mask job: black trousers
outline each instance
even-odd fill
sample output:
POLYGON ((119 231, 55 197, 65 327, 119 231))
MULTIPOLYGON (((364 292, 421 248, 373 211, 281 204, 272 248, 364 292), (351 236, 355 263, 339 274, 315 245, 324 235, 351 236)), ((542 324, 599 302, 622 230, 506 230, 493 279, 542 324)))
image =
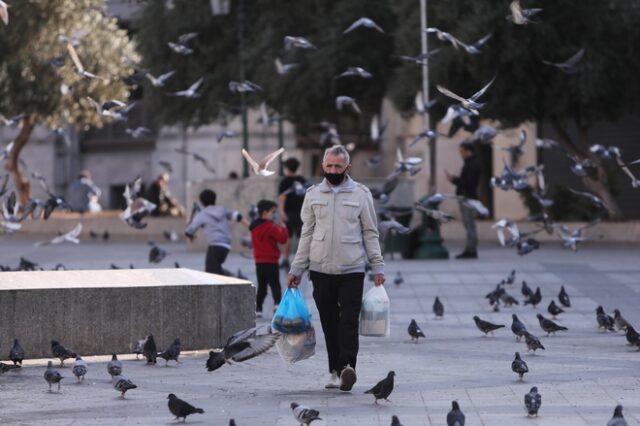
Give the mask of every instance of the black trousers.
POLYGON ((357 273, 333 275, 310 271, 310 278, 313 284, 313 296, 318 310, 327 348, 329 368, 329 372, 335 371, 339 374, 348 365, 355 369, 359 347, 359 319, 362 302, 364 279, 364 273, 357 273))
POLYGON ((256 263, 256 271, 258 287, 257 289, 256 304, 256 310, 261 312, 263 304, 267 294, 267 286, 271 287, 271 292, 274 300, 274 304, 279 304, 281 300, 281 290, 279 265, 276 263, 256 263))
POLYGON ((205 272, 218 274, 222 275, 226 275, 222 267, 222 265, 226 259, 229 252, 229 249, 221 246, 209 245, 206 253, 205 264, 205 272))

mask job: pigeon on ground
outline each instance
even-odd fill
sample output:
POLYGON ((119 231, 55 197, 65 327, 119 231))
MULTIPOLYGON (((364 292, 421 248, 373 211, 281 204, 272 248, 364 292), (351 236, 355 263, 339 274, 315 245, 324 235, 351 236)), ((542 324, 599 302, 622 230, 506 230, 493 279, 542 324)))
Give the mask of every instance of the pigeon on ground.
POLYGON ((420 337, 426 338, 424 337, 426 337, 422 330, 420 328, 415 320, 416 319, 412 319, 408 327, 408 333, 411 337, 411 341, 417 343, 420 337))
POLYGON ((446 418, 447 426, 465 426, 465 415, 461 410, 459 405, 457 401, 452 401, 452 409, 448 413, 446 418))
POLYGON ((615 331, 615 322, 614 318, 607 314, 605 312, 602 306, 598 306, 596 309, 598 327, 606 331, 615 331))
POLYGON ((17 369, 20 369, 21 367, 20 365, 12 364, 7 364, 0 362, 0 374, 3 374, 9 371, 17 369))
POLYGON ((311 424, 315 420, 323 420, 319 416, 319 411, 293 402, 290 405, 293 412, 294 419, 299 422, 301 426, 307 426, 311 424))
POLYGON ((142 355, 144 350, 144 346, 146 342, 147 338, 146 337, 137 341, 132 344, 133 350, 132 348, 132 353, 136 354, 136 360, 140 359, 139 358, 139 355, 142 355))
POLYGON ((18 339, 14 339, 14 344, 9 353, 9 360, 13 362, 15 366, 16 365, 18 364, 22 365, 23 360, 25 357, 25 352, 24 350, 19 343, 18 339))
POLYGON ((616 327, 619 330, 626 330, 630 325, 630 324, 621 314, 620 310, 618 309, 614 309, 614 319, 616 327))
POLYGON ((505 306, 510 307, 514 305, 519 305, 519 304, 518 300, 514 297, 505 292, 500 298, 500 299, 503 303, 505 306))
POLYGON ((379 382, 373 387, 365 392, 365 394, 373 394, 375 398, 374 404, 377 404, 377 400, 382 399, 389 402, 388 398, 392 392, 394 387, 394 379, 395 373, 394 371, 390 371, 387 376, 379 382))
POLYGON ((143 354, 147 360, 147 364, 154 364, 155 366, 156 362, 158 352, 157 351, 157 347, 154 338, 151 333, 147 338, 145 343, 143 347, 143 354))
POLYGON ((113 380, 113 377, 118 376, 122 374, 122 361, 118 360, 117 356, 114 352, 112 355, 112 359, 108 362, 107 366, 107 370, 113 380))
POLYGON ((435 300, 433 304, 433 311, 436 318, 437 319, 442 319, 444 314, 444 307, 443 305, 437 296, 436 296, 435 300))
POLYGON ((79 356, 77 356, 74 364, 72 370, 73 375, 77 377, 78 383, 79 383, 84 380, 86 373, 87 375, 88 370, 87 363, 79 356))
POLYGON ((154 244, 151 248, 148 255, 148 259, 149 263, 155 263, 155 264, 159 263, 166 257, 167 253, 165 250, 154 244))
POLYGON ((511 285, 515 282, 516 276, 516 271, 514 268, 507 277, 507 278, 502 280, 501 283, 502 284, 506 284, 511 285))
POLYGON ((181 417, 185 423, 186 421, 186 417, 192 414, 199 413, 204 415, 204 410, 200 408, 197 408, 185 401, 178 398, 175 394, 172 393, 167 396, 168 402, 168 407, 171 413, 175 416, 178 421, 181 417))
POLYGON ((524 402, 528 417, 538 416, 538 412, 541 406, 541 394, 538 393, 538 388, 534 386, 530 389, 529 393, 525 394, 524 398, 524 402))
POLYGON ((518 374, 520 382, 521 381, 523 381, 524 375, 525 373, 529 372, 528 366, 527 366, 526 362, 521 359, 519 352, 517 352, 516 351, 514 360, 512 362, 511 367, 512 371, 518 374))
POLYGON ((570 298, 566 291, 565 290, 564 286, 561 286, 561 289, 559 293, 558 298, 559 302, 565 307, 571 307, 570 298))
POLYGON ((48 361, 47 369, 44 374, 44 379, 49 385, 49 392, 51 392, 52 385, 57 383, 58 387, 58 391, 60 391, 60 382, 63 378, 59 372, 55 369, 54 369, 52 365, 52 361, 48 361))
POLYGON ((490 332, 493 336, 494 334, 494 330, 505 327, 505 325, 494 324, 487 321, 481 319, 477 316, 474 316, 473 318, 475 322, 478 329, 483 332, 485 336, 490 332))
POLYGON ((511 329, 515 336, 517 341, 520 341, 522 336, 523 336, 527 333, 526 326, 521 322, 516 314, 512 314, 512 322, 511 329))
POLYGON ((529 298, 533 293, 529 286, 527 284, 523 279, 521 292, 525 298, 529 298))
POLYGON ((556 316, 560 314, 565 312, 564 310, 556 305, 554 300, 551 300, 547 310, 552 315, 553 319, 556 319, 556 316))
POLYGON ((542 314, 538 313, 537 316, 540 326, 548 335, 552 333, 554 334, 558 331, 567 331, 568 329, 567 327, 561 326, 549 319, 545 318, 542 314))
POLYGON ((395 285, 401 285, 403 282, 404 284, 404 279, 400 271, 397 271, 393 281, 395 285))
POLYGON ((269 165, 279 156, 284 152, 285 148, 281 148, 264 157, 260 162, 256 162, 250 155, 246 150, 242 149, 242 154, 245 159, 250 165, 252 170, 256 175, 261 176, 270 176, 276 173, 274 171, 268 170, 269 165))
POLYGON ((500 299, 506 292, 503 287, 499 284, 497 284, 495 289, 489 293, 484 296, 489 300, 489 305, 497 305, 500 299))
POLYGON ((181 351, 181 343, 179 338, 176 338, 172 344, 163 352, 158 354, 158 357, 165 359, 166 363, 165 366, 168 366, 168 361, 173 360, 177 362, 175 363, 180 363, 178 359, 181 351))
POLYGON ((542 299, 540 287, 537 287, 536 291, 526 300, 525 299, 524 305, 531 304, 533 308, 537 308, 535 307, 540 303, 542 299))
POLYGON ((211 372, 219 368, 226 363, 237 362, 241 362, 255 357, 265 352, 273 346, 279 337, 279 333, 256 334, 260 327, 253 327, 238 332, 229 337, 224 348, 218 352, 212 351, 209 352, 209 357, 206 363, 207 370, 211 372))
POLYGON ((614 413, 612 417, 607 424, 607 426, 628 426, 628 424, 624 418, 623 413, 622 415, 623 406, 621 405, 617 405, 614 410, 614 413))
POLYGON ((64 367, 64 360, 71 358, 76 358, 77 354, 74 352, 65 348, 65 347, 55 340, 51 340, 51 347, 52 353, 54 357, 60 359, 61 362, 60 367, 64 367))
POLYGON ((626 330, 626 332, 625 336, 629 344, 635 346, 639 346, 640 348, 640 335, 635 329, 633 326, 629 325, 626 330))
POLYGON ((538 349, 546 350, 544 346, 543 346, 538 338, 530 333, 525 331, 524 336, 528 351, 533 351, 533 355, 535 352, 538 349))
POLYGON ((402 425, 399 420, 399 418, 395 415, 393 415, 391 421, 391 425, 389 426, 402 426, 402 425))
POLYGON ((125 393, 129 390, 138 388, 131 380, 124 376, 119 375, 114 377, 113 378, 113 386, 115 390, 121 393, 120 397, 123 399, 125 398, 125 393))
POLYGON ((384 33, 383 29, 378 26, 374 21, 365 17, 363 17, 358 19, 349 26, 342 34, 346 34, 358 28, 363 27, 374 29, 380 33, 384 33))

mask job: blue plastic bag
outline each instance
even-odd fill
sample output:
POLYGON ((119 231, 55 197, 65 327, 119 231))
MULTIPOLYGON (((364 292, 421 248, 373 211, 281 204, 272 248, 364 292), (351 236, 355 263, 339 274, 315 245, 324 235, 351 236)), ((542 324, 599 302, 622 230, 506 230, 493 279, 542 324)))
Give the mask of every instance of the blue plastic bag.
POLYGON ((272 329, 282 333, 305 333, 311 326, 311 316, 301 291, 297 289, 287 288, 275 313, 272 322, 272 329))

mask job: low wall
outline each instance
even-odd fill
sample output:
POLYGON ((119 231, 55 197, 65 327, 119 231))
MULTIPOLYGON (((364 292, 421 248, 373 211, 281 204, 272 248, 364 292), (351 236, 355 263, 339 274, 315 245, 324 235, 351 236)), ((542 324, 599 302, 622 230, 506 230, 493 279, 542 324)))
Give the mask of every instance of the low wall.
POLYGON ((187 269, 141 269, 135 270, 48 271, 20 272, 3 272, 0 281, 0 345, 3 351, 11 347, 13 338, 18 338, 29 358, 51 357, 51 339, 57 340, 67 347, 82 355, 90 355, 131 352, 131 344, 152 332, 160 351, 169 345, 176 337, 180 337, 183 350, 204 349, 221 346, 231 334, 255 324, 255 291, 251 282, 187 269))

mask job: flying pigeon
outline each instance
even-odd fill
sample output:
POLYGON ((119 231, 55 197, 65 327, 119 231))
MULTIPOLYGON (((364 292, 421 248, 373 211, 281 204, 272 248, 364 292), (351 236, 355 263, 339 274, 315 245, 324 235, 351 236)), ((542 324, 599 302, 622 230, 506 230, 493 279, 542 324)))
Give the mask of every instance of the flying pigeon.
POLYGON ((60 382, 63 378, 59 372, 55 369, 54 369, 52 365, 52 361, 48 361, 47 369, 44 374, 44 379, 49 385, 49 392, 51 392, 52 385, 57 383, 58 387, 58 391, 60 391, 60 382))
POLYGON ((384 33, 383 29, 378 26, 374 21, 365 17, 363 17, 358 19, 349 26, 342 34, 346 34, 358 28, 363 27, 374 29, 381 33, 385 34, 384 33))
POLYGON ((181 351, 181 343, 179 338, 176 338, 172 344, 163 352, 158 354, 158 357, 165 359, 166 363, 165 366, 168 366, 168 361, 173 360, 177 362, 175 363, 180 363, 178 359, 181 351))
POLYGON ((75 244, 79 244, 80 240, 78 238, 82 230, 82 223, 78 223, 71 231, 61 234, 54 238, 48 241, 41 241, 34 243, 34 247, 39 247, 44 245, 53 244, 59 244, 65 242, 70 242, 75 244))
POLYGON ((465 426, 465 415, 461 410, 458 402, 454 400, 452 403, 452 409, 448 413, 446 418, 447 426, 465 426))
POLYGON ((0 19, 6 25, 10 24, 9 23, 9 18, 8 9, 9 5, 7 5, 4 1, 0 0, 0 19))
POLYGON ((186 417, 192 414, 199 413, 204 415, 204 410, 200 408, 197 408, 183 400, 179 399, 175 394, 172 393, 167 396, 168 402, 168 407, 171 413, 175 416, 178 421, 181 417, 185 423, 186 421, 186 417))
POLYGON ((464 98, 443 87, 444 86, 437 85, 436 87, 438 91, 446 96, 458 101, 461 103, 462 107, 469 111, 475 115, 479 115, 479 110, 486 104, 482 103, 478 103, 479 98, 483 95, 494 82, 496 77, 494 76, 484 87, 475 93, 469 98, 464 98))
POLYGON ((183 45, 183 44, 171 42, 167 42, 168 46, 172 51, 181 55, 186 56, 193 54, 194 50, 183 45))
POLYGON ((522 9, 520 2, 520 0, 513 0, 510 5, 511 15, 506 18, 510 20, 517 25, 526 25, 533 22, 530 18, 531 18, 543 10, 539 8, 526 9, 522 9))
POLYGON ((309 49, 316 49, 316 47, 304 37, 286 36, 284 38, 284 44, 285 50, 290 50, 294 48, 309 49))
POLYGON ((494 330, 505 327, 505 325, 494 324, 487 321, 481 319, 477 316, 474 316, 473 318, 475 322, 477 327, 480 331, 484 333, 485 337, 490 332, 493 336, 494 334, 494 330))
POLYGON ((242 154, 245 159, 249 164, 256 175, 263 176, 270 176, 274 174, 274 171, 268 170, 268 166, 279 156, 284 152, 284 148, 280 148, 264 157, 259 163, 255 161, 245 149, 242 149, 242 154))
POLYGON ((73 375, 77 377, 78 383, 82 381, 84 381, 85 375, 86 375, 88 371, 87 364, 80 356, 77 356, 74 364, 72 370, 73 375))
POLYGON ((290 405, 292 410, 294 418, 299 422, 301 426, 307 426, 311 424, 315 420, 323 420, 319 416, 319 411, 293 402, 290 405))
POLYGON ((512 362, 511 367, 512 371, 518 374, 520 382, 521 381, 523 381, 524 375, 525 373, 529 372, 528 366, 527 366, 526 362, 521 359, 519 352, 517 352, 516 351, 514 360, 512 362))
POLYGON ((112 378, 116 376, 118 376, 122 374, 122 361, 118 360, 117 356, 114 352, 112 355, 112 359, 108 362, 107 366, 107 370, 109 374, 112 378))
POLYGON ((538 388, 534 386, 530 389, 529 393, 525 394, 524 398, 524 402, 528 417, 538 416, 538 412, 541 406, 541 396, 538 392, 538 388))
POLYGON ((252 327, 238 332, 229 337, 224 347, 219 352, 209 351, 209 358, 206 363, 207 370, 211 372, 219 368, 226 363, 230 363, 230 361, 241 362, 255 357, 265 352, 273 346, 280 335, 277 333, 270 333, 258 335, 259 327, 252 327))
POLYGON ((200 87, 204 80, 204 76, 199 79, 186 89, 181 91, 175 92, 171 95, 176 96, 190 98, 198 98, 201 96, 197 91, 200 87))
POLYGON ((568 329, 567 327, 561 326, 549 319, 545 318, 542 314, 539 313, 536 315, 539 321, 540 326, 548 335, 552 333, 554 334, 558 331, 567 331, 568 329))
POLYGON ((524 305, 526 305, 531 304, 534 309, 540 302, 541 302, 542 298, 540 287, 537 287, 535 292, 530 295, 529 298, 524 301, 524 305))
POLYGON ((281 75, 286 75, 299 65, 300 64, 294 63, 283 64, 279 58, 276 58, 275 61, 276 69, 278 74, 281 75))
POLYGON ((348 67, 347 70, 336 76, 334 78, 350 77, 350 76, 363 78, 368 79, 373 77, 371 73, 360 67, 348 67))
POLYGON ((124 399, 127 391, 132 389, 136 389, 138 387, 131 380, 124 376, 119 375, 114 377, 113 378, 113 386, 115 390, 121 393, 120 398, 124 399))
POLYGON ((426 338, 424 337, 426 337, 422 330, 420 328, 415 320, 416 319, 412 319, 408 327, 408 333, 410 336, 412 342, 416 342, 417 343, 420 337, 426 338))
POLYGON ((561 71, 566 74, 575 74, 578 70, 578 64, 582 59, 585 53, 585 48, 582 48, 568 59, 564 62, 560 63, 555 63, 548 61, 544 60, 542 61, 544 64, 558 68, 561 71))
POLYGON ((167 81, 175 74, 175 70, 172 70, 157 77, 157 78, 152 75, 149 73, 146 74, 146 76, 154 87, 161 88, 165 86, 167 81))
POLYGON ((64 368, 64 360, 71 358, 76 358, 78 354, 66 348, 57 341, 52 339, 51 343, 51 347, 52 353, 54 358, 58 358, 61 362, 60 366, 64 368))
POLYGON ((374 404, 377 404, 377 400, 382 399, 389 402, 388 398, 392 392, 394 387, 394 379, 395 373, 394 371, 390 371, 387 376, 379 382, 373 387, 365 392, 365 394, 373 394, 375 398, 374 404))

